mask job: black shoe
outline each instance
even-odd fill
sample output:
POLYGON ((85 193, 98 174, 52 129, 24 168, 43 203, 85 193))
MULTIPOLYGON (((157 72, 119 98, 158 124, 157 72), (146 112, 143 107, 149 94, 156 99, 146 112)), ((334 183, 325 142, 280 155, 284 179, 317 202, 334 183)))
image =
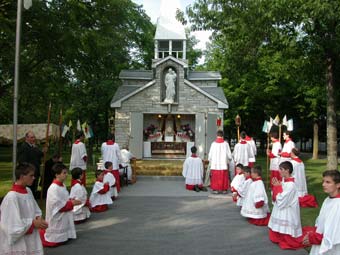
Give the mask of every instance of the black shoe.
POLYGON ((205 187, 201 187, 200 190, 204 192, 207 192, 209 190, 205 187))
POLYGON ((197 184, 196 186, 195 184, 194 189, 197 193, 198 191, 199 193, 200 189, 197 184))

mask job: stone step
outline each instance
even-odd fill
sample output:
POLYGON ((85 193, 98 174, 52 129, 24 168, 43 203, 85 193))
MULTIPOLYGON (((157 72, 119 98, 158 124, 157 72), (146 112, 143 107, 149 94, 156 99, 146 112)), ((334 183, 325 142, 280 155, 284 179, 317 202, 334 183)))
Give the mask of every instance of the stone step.
POLYGON ((136 173, 139 177, 141 175, 148 176, 181 176, 182 174, 183 160, 138 160, 136 163, 136 173))

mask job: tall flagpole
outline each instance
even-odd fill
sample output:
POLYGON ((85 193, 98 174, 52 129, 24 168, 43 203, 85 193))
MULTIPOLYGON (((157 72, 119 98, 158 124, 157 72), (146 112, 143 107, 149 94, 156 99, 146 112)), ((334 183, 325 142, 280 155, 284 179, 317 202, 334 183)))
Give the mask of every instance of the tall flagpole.
POLYGON ((18 104, 18 95, 19 79, 19 75, 20 53, 20 44, 21 30, 22 4, 22 0, 18 0, 17 3, 17 12, 16 33, 15 58, 15 63, 14 82, 14 86, 13 107, 13 158, 12 162, 13 172, 13 183, 15 180, 15 171, 17 160, 17 136, 18 104))

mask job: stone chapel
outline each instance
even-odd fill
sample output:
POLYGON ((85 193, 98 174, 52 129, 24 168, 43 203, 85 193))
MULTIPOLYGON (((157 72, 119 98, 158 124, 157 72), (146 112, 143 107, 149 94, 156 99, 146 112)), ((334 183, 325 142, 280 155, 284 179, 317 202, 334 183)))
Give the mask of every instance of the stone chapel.
POLYGON ((224 110, 228 108, 228 103, 223 91, 217 84, 221 77, 220 72, 208 71, 189 71, 186 55, 186 36, 184 28, 175 18, 161 15, 158 19, 154 41, 154 58, 152 62, 151 70, 121 70, 119 77, 123 83, 117 90, 110 104, 115 113, 115 120, 114 124, 116 141, 121 147, 127 145, 137 159, 156 158, 184 158, 191 155, 190 149, 194 144, 198 149, 197 155, 206 159, 211 143, 215 139, 217 130, 222 127, 224 110))

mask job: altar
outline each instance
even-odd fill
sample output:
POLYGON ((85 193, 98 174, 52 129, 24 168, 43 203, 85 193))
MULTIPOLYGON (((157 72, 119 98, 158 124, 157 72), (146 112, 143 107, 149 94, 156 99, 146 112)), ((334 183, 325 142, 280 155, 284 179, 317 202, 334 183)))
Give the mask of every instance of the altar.
POLYGON ((144 142, 144 154, 144 158, 158 157, 171 158, 171 157, 176 158, 185 158, 190 156, 191 154, 191 147, 194 146, 194 142, 144 142))

